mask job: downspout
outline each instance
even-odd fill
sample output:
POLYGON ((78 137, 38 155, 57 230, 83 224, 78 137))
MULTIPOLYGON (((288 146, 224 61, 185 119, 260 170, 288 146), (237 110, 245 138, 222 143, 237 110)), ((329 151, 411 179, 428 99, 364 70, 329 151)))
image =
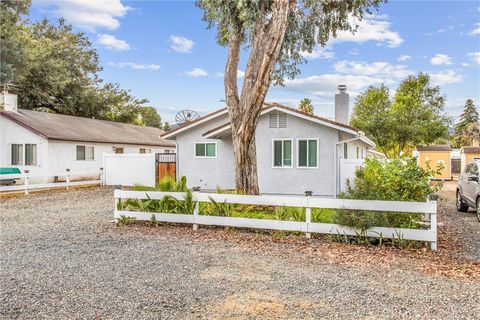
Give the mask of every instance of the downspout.
POLYGON ((337 175, 339 175, 339 172, 337 172, 337 151, 338 151, 337 147, 341 144, 347 143, 359 140, 361 140, 362 137, 359 135, 357 135, 357 137, 350 139, 337 142, 334 146, 334 194, 334 198, 337 198, 337 175))

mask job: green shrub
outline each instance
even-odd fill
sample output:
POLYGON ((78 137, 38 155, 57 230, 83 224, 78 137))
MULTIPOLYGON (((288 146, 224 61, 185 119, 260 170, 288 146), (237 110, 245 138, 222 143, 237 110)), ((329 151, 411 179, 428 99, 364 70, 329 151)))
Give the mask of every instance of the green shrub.
POLYGON ((353 184, 347 181, 347 188, 345 192, 341 194, 341 198, 354 199, 381 200, 410 201, 417 201, 421 202, 425 201, 427 196, 439 190, 429 184, 429 179, 437 172, 430 169, 424 169, 417 165, 416 159, 410 158, 395 159, 387 161, 370 158, 366 158, 364 167, 356 171, 353 184))
MULTIPOLYGON (((356 171, 353 183, 347 180, 347 187, 345 192, 340 195, 341 198, 350 199, 379 200, 404 201, 415 201, 422 202, 426 200, 427 196, 437 191, 438 188, 430 185, 430 178, 436 171, 429 169, 423 169, 417 165, 416 159, 412 158, 395 159, 387 161, 376 159, 367 158, 364 167, 356 171)), ((339 224, 358 228, 363 231, 375 226, 379 226, 403 228, 417 228, 417 222, 422 219, 422 214, 416 213, 376 212, 370 211, 348 210, 337 210, 332 218, 333 222, 339 224)))
POLYGON ((158 191, 171 192, 175 191, 176 184, 175 180, 172 177, 168 176, 164 176, 157 185, 157 188, 156 188, 158 191))

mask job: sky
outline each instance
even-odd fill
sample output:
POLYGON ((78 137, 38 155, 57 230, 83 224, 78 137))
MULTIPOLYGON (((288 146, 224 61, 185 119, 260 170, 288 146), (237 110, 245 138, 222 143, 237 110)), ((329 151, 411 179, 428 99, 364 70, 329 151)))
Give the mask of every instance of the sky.
MULTIPOLYGON (((394 92, 400 81, 409 75, 425 72, 430 74, 432 83, 440 86, 442 94, 446 95, 446 112, 455 119, 459 117, 467 98, 473 99, 476 106, 480 106, 480 1, 403 1, 398 0, 382 4, 378 11, 358 22, 358 30, 356 34, 341 32, 323 48, 317 48, 311 53, 305 53, 308 63, 301 66, 301 73, 296 79, 287 81, 284 87, 271 87, 266 100, 297 107, 300 100, 305 97, 312 100, 316 114, 332 118, 334 113, 334 95, 339 84, 345 84, 351 96, 351 109, 356 96, 371 85, 377 86, 383 83, 394 92)), ((86 0, 33 0, 29 19, 36 21, 45 17, 53 23, 62 16, 78 31, 85 32, 98 52, 103 69, 100 75, 106 82, 116 82, 139 98, 148 98, 152 106, 158 110, 163 120, 173 123, 176 112, 186 109, 195 110, 201 115, 224 106, 223 72, 228 51, 216 43, 216 31, 208 29, 202 18, 202 12, 193 1, 160 1, 86 0)), ((249 52, 246 48, 242 53, 238 74, 241 85, 249 52)))

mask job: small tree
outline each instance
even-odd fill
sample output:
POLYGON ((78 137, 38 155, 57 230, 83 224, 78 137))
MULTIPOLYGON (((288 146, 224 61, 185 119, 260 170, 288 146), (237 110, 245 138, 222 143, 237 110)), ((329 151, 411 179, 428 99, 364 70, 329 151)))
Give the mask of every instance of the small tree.
POLYGON ((460 117, 460 121, 456 124, 454 136, 453 141, 454 146, 458 147, 470 145, 472 143, 473 135, 469 135, 469 131, 475 131, 475 125, 479 126, 478 125, 479 121, 479 114, 474 104, 472 99, 467 99, 465 103, 464 109, 460 117))
POLYGON ((153 127, 161 128, 161 118, 157 111, 154 107, 142 107, 139 109, 139 113, 141 117, 142 123, 143 125, 153 127))
POLYGON ((168 122, 166 122, 163 124, 163 128, 162 129, 166 132, 170 131, 171 129, 171 128, 168 122))
POLYGON ((378 88, 371 87, 358 97, 355 105, 351 123, 372 137, 380 149, 390 157, 397 157, 401 155, 409 155, 416 144, 429 144, 441 138, 448 138, 448 126, 452 120, 444 112, 445 97, 441 95, 439 86, 432 86, 428 74, 419 73, 415 76, 410 76, 401 82, 395 93, 394 98, 390 99, 388 89, 382 85, 378 88))
POLYGON ((314 108, 310 99, 306 98, 303 98, 300 102, 299 106, 299 110, 306 113, 311 114, 315 113, 314 112, 314 108))

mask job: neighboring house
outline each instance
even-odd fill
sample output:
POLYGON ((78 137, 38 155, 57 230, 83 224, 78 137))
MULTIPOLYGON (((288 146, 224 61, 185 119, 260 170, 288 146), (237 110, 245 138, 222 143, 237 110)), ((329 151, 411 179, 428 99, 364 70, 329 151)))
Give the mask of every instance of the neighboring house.
POLYGON ((464 169, 467 164, 475 160, 480 160, 480 146, 465 146, 463 147, 462 147, 460 152, 461 154, 461 171, 463 172, 464 169))
POLYGON ((159 136, 165 132, 157 128, 100 120, 57 114, 18 109, 16 103, 16 96, 4 92, 1 96, 3 104, 3 109, 0 113, 0 167, 17 167, 23 170, 28 169, 32 176, 41 175, 52 177, 65 174, 66 169, 70 169, 73 179, 83 177, 75 177, 75 173, 82 173, 99 172, 103 164, 103 153, 154 153, 175 152, 175 145, 162 140, 159 136))
MULTIPOLYGON (((344 86, 339 86, 340 92, 335 97, 335 109, 336 121, 305 113, 298 110, 277 104, 265 104, 256 129, 256 147, 259 187, 262 194, 302 194, 306 191, 311 191, 318 196, 332 196, 339 193, 341 184, 339 180, 341 167, 348 165, 354 168, 362 163, 369 149, 374 148, 374 143, 361 132, 348 124, 349 110, 349 97, 344 86), (346 160, 353 160, 345 164, 346 160)), ((175 140, 177 149, 177 176, 186 176, 189 186, 199 186, 206 191, 218 187, 234 189, 234 159, 231 130, 227 110, 224 108, 206 115, 196 120, 176 128, 164 134, 162 138, 175 140)))
POLYGON ((452 180, 451 163, 451 156, 452 148, 448 145, 429 145, 427 146, 417 146, 414 154, 417 158, 417 162, 419 166, 425 169, 430 168, 436 170, 439 164, 443 167, 438 174, 434 175, 433 179, 444 180, 452 180))

